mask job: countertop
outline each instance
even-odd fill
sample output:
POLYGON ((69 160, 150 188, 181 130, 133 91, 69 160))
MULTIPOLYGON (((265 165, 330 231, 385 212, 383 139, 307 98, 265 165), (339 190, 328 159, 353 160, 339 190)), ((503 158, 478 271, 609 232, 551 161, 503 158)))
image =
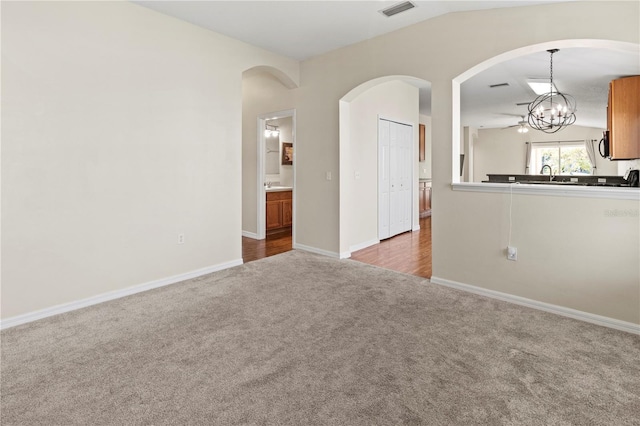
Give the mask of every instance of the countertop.
POLYGON ((266 192, 277 192, 292 191, 293 188, 292 187, 282 186, 270 186, 272 187, 267 187, 265 188, 266 192))

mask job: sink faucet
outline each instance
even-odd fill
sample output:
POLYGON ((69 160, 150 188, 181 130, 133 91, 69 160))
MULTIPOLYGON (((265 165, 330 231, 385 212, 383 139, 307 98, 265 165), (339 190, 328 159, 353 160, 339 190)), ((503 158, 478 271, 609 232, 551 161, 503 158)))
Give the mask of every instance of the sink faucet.
POLYGON ((543 165, 541 169, 540 174, 544 174, 545 167, 546 168, 550 169, 549 170, 550 181, 552 178, 552 169, 550 165, 546 164, 544 165, 543 165))

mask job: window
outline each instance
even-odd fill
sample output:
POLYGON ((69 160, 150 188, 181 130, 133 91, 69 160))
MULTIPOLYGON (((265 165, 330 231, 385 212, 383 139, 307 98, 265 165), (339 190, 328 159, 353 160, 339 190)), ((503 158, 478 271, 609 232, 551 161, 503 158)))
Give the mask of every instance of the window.
MULTIPOLYGON (((584 142, 557 142, 547 143, 542 142, 538 143, 531 143, 531 154, 529 168, 529 174, 542 174, 542 168, 546 165, 551 166, 551 174, 556 175, 588 175, 592 174, 592 165, 587 152, 584 142)), ((544 174, 548 173, 548 168, 545 167, 544 174)))

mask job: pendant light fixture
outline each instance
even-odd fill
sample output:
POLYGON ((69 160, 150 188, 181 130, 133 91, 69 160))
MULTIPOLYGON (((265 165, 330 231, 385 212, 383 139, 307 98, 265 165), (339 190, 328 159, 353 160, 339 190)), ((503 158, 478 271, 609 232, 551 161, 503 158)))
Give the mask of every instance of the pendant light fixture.
POLYGON ((559 51, 559 49, 546 50, 550 53, 550 73, 549 92, 543 94, 539 96, 532 102, 528 106, 528 124, 534 129, 542 131, 546 133, 554 133, 574 123, 576 119, 575 113, 576 109, 576 104, 575 100, 572 96, 559 92, 555 87, 553 81, 553 54, 559 51))
POLYGON ((279 136, 279 133, 278 126, 267 124, 265 124, 265 131, 264 133, 265 137, 275 137, 279 136))

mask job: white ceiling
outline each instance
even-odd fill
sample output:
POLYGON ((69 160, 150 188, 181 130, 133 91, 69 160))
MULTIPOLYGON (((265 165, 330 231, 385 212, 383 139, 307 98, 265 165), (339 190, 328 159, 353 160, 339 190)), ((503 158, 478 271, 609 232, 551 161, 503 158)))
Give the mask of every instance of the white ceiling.
POLYGON ((412 1, 417 7, 388 18, 379 11, 405 0, 387 1, 312 1, 307 0, 289 1, 205 1, 157 1, 133 0, 138 4, 279 54, 300 60, 315 56, 414 24, 447 13, 470 10, 489 9, 558 2, 563 0, 513 1, 412 1))
MULTIPOLYGON (((549 78, 549 52, 541 51, 496 65, 464 82, 461 86, 461 120, 463 125, 475 127, 504 127, 517 124, 521 119, 518 115, 527 115, 527 105, 517 106, 517 103, 530 102, 537 96, 527 84, 527 79, 549 78), (509 86, 492 88, 488 86, 509 82, 509 86)), ((593 48, 563 48, 553 56, 553 72, 554 84, 560 92, 572 95, 577 102, 576 125, 600 128, 606 128, 606 111, 608 96, 608 85, 611 80, 630 75, 640 75, 640 48, 633 53, 593 48)))
MULTIPOLYGON (((470 10, 491 9, 557 2, 560 0, 536 1, 414 1, 416 8, 388 18, 379 11, 401 1, 299 1, 133 1, 143 6, 291 58, 302 60, 408 26, 447 13, 470 10)), ((527 78, 549 78, 549 55, 544 51, 497 65, 477 75, 461 85, 462 124, 477 127, 505 127, 521 121, 517 114, 526 114, 526 106, 515 106, 517 102, 531 101, 535 96, 526 83, 527 78), (487 85, 508 82, 508 87, 489 89, 487 85)), ((554 81, 559 90, 573 95, 577 99, 578 108, 576 124, 594 127, 605 127, 608 81, 621 76, 640 74, 640 54, 630 55, 601 49, 564 49, 554 55, 554 81)), ((420 113, 430 116, 430 85, 420 88, 420 113)))

